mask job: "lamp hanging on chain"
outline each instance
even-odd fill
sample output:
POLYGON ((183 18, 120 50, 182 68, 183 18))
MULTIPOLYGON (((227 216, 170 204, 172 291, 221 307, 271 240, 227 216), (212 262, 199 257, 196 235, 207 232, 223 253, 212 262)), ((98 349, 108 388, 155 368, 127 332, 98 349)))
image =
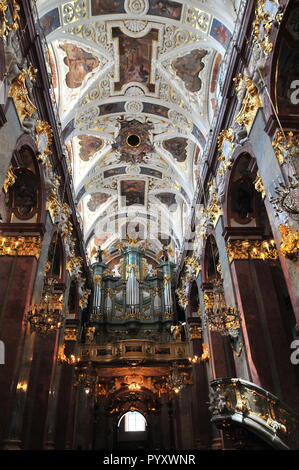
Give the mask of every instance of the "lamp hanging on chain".
POLYGON ((216 279, 213 284, 213 290, 205 293, 205 310, 206 322, 210 330, 219 332, 222 336, 234 335, 240 327, 240 315, 238 309, 234 307, 227 306, 225 301, 223 287, 222 279, 216 279))
POLYGON ((41 334, 48 334, 62 327, 64 316, 62 312, 63 308, 63 294, 55 292, 55 286, 58 282, 50 277, 47 281, 42 298, 41 303, 33 305, 28 312, 25 318, 25 324, 30 324, 31 330, 41 334))

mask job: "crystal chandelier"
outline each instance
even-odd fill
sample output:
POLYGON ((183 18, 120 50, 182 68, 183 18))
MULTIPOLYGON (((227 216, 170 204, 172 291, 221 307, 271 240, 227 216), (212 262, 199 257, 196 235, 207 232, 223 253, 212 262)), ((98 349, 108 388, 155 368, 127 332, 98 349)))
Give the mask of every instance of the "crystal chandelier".
POLYGON ((63 325, 64 316, 62 312, 63 308, 63 294, 54 292, 55 285, 57 281, 53 279, 48 279, 46 285, 45 285, 41 303, 32 306, 26 315, 25 320, 26 326, 29 322, 32 331, 46 335, 59 329, 63 325))
POLYGON ((205 293, 205 310, 206 322, 210 330, 218 332, 224 336, 233 335, 234 337, 240 326, 240 315, 237 308, 226 305, 224 295, 223 287, 221 279, 218 279, 214 282, 213 291, 205 293))

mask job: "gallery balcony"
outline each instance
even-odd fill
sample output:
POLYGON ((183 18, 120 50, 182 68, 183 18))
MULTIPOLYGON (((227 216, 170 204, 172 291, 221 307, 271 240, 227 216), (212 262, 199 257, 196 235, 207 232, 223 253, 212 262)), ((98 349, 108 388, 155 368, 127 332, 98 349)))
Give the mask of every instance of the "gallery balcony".
POLYGON ((235 433, 236 428, 245 430, 253 433, 274 448, 285 450, 299 448, 299 416, 276 397, 262 388, 254 384, 244 380, 233 378, 225 378, 211 381, 210 385, 212 390, 210 398, 210 410, 212 415, 211 420, 217 427, 223 430, 228 436, 235 433))
POLYGON ((186 342, 179 341, 163 343, 159 343, 151 340, 136 339, 132 340, 128 339, 111 343, 106 343, 105 345, 89 344, 82 344, 80 348, 79 355, 82 361, 107 362, 128 361, 126 360, 157 362, 158 361, 185 361, 187 362, 190 355, 189 344, 186 342))

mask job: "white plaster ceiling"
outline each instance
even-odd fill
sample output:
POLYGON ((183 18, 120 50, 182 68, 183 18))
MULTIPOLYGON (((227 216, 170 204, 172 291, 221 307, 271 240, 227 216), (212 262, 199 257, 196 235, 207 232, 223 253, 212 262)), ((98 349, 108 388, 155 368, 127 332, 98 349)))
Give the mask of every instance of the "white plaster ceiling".
POLYGON ((51 67, 53 88, 62 127, 62 134, 71 163, 73 180, 79 212, 83 220, 84 235, 89 253, 95 244, 110 248, 117 237, 115 231, 128 222, 134 221, 154 233, 151 237, 153 251, 161 248, 158 231, 170 236, 172 247, 179 250, 189 213, 197 178, 197 160, 203 149, 210 129, 217 98, 216 94, 219 69, 232 35, 236 18, 234 2, 227 0, 172 1, 168 0, 83 0, 65 2, 51 1, 37 1, 40 21, 49 45, 48 59, 51 67), (140 143, 132 149, 133 157, 128 152, 127 136, 133 134, 140 137, 140 143), (125 207, 121 194, 126 194, 129 201, 125 207))

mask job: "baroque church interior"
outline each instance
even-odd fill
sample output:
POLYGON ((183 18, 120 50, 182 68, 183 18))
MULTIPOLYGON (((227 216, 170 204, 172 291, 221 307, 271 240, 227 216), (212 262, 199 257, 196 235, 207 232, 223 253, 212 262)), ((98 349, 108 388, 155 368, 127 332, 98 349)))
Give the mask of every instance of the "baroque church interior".
POLYGON ((299 0, 0 0, 0 448, 10 450, 93 450, 168 449, 226 450, 299 449, 299 162, 299 0))

